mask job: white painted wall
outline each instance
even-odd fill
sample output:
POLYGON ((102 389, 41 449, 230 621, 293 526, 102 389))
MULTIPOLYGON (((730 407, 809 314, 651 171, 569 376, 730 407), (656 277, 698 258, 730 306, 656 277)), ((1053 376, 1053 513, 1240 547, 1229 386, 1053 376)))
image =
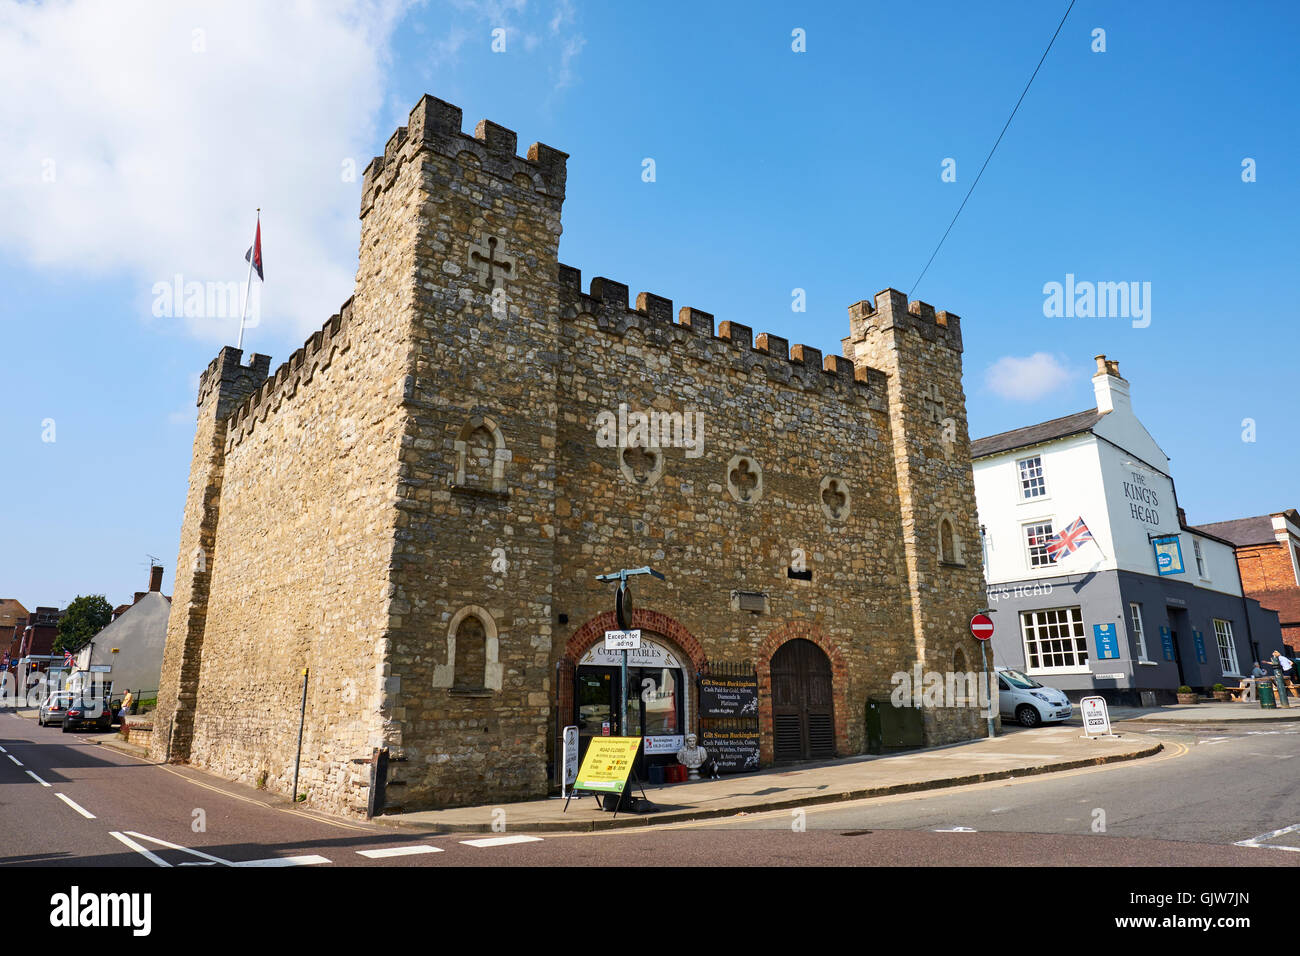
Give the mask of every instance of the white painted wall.
POLYGON ((1114 551, 1110 541, 1110 525, 1096 438, 1087 434, 976 461, 973 468, 979 522, 985 528, 986 574, 990 584, 1061 576, 1065 573, 1114 569, 1114 551), (1052 567, 1030 568, 1024 525, 1048 519, 1057 532, 1081 515, 1101 548, 1089 544, 1052 567), (1022 497, 1018 461, 1036 455, 1041 456, 1048 495, 1027 500, 1022 497))
POLYGON ((1234 595, 1241 594, 1232 547, 1179 528, 1173 481, 1159 470, 1168 468, 1168 459, 1123 404, 1100 420, 1115 445, 1088 434, 1021 449, 973 462, 979 522, 985 529, 985 574, 989 585, 1116 569, 1157 576, 1155 556, 1147 534, 1179 534, 1186 572, 1168 578, 1234 595), (1057 533, 1081 516, 1095 540, 1049 567, 1030 568, 1024 525, 1048 519, 1057 533), (1021 495, 1018 461, 1034 455, 1041 456, 1048 495, 1026 500, 1021 495), (1197 570, 1193 540, 1200 540, 1207 571, 1203 577, 1197 570), (1143 461, 1139 448, 1156 459, 1143 461))

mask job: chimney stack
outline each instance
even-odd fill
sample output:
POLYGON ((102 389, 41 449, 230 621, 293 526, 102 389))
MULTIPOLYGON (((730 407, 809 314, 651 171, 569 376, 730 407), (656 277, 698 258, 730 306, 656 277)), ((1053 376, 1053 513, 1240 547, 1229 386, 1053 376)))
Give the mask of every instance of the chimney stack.
POLYGON ((1092 378, 1098 411, 1106 413, 1119 409, 1131 413, 1131 406, 1129 384, 1119 373, 1117 360, 1107 360, 1105 354, 1095 356, 1097 370, 1092 378))
POLYGON ((161 590, 164 568, 160 565, 153 565, 150 570, 150 577, 149 592, 160 592, 161 590))

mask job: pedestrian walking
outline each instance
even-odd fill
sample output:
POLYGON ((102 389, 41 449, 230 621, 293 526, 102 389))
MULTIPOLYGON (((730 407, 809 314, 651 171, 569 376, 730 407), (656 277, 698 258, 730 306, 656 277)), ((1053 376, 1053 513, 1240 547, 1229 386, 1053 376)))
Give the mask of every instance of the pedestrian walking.
POLYGON ((130 690, 128 689, 123 699, 121 708, 119 712, 119 722, 122 726, 126 726, 126 720, 130 713, 130 709, 134 699, 130 690))

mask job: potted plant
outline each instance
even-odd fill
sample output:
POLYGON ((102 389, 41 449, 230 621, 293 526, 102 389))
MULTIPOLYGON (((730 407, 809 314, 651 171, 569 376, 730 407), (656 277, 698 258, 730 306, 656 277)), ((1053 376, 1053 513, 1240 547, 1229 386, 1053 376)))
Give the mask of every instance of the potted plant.
POLYGON ((1222 701, 1226 702, 1230 700, 1230 693, 1222 683, 1215 683, 1212 687, 1213 695, 1216 701, 1222 701))
POLYGON ((1180 705, 1187 705, 1199 703, 1199 697, 1188 685, 1182 685, 1177 690, 1177 700, 1180 705))

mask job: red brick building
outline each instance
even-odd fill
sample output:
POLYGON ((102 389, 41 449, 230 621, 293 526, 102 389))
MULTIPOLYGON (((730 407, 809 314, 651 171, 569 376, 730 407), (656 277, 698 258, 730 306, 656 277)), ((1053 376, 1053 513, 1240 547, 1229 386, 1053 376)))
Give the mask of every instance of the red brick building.
POLYGON ((1259 601, 1262 607, 1278 611, 1284 643, 1291 648, 1293 654, 1300 649, 1300 516, 1294 508, 1277 513, 1198 526, 1201 530, 1233 543, 1245 595, 1259 601))

